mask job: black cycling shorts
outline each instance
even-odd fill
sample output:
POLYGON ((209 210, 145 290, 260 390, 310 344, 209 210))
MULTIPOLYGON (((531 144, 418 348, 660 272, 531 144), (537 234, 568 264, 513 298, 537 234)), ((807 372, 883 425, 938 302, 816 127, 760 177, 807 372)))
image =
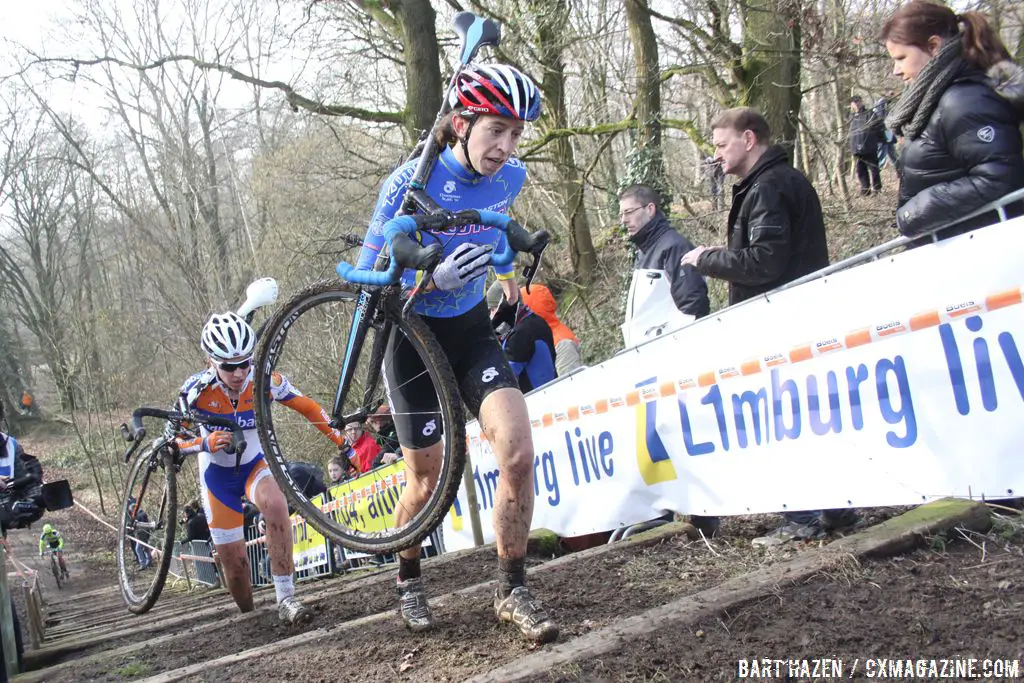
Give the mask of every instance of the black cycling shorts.
MULTIPOLYGON (((438 341, 452 368, 465 406, 474 416, 478 415, 483 400, 494 391, 505 388, 519 388, 517 380, 493 331, 485 303, 481 303, 463 314, 449 318, 422 317, 438 341)), ((429 447, 441 441, 442 432, 438 397, 419 355, 399 330, 393 329, 387 345, 384 364, 384 374, 389 400, 399 440, 402 445, 417 449, 429 447)))

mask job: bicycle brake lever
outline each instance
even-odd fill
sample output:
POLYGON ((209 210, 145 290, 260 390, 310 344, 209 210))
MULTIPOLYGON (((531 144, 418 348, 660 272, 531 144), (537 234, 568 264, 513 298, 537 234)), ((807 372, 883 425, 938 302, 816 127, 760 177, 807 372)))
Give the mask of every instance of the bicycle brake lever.
POLYGON ((530 252, 533 258, 532 263, 528 264, 524 269, 523 274, 526 280, 525 287, 527 294, 529 294, 531 285, 534 278, 539 270, 544 249, 546 248, 546 243, 537 250, 538 251, 530 252))
POLYGON ((432 280, 433 273, 436 268, 436 264, 425 271, 423 277, 420 281, 421 284, 417 284, 411 291, 402 309, 402 317, 406 318, 411 311, 414 303, 417 298, 427 285, 423 283, 429 284, 432 280))

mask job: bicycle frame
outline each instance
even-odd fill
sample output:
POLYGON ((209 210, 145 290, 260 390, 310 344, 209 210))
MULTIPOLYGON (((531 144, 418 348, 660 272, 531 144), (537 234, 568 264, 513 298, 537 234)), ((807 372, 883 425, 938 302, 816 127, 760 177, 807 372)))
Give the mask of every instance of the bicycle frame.
MULTIPOLYGON (((331 426, 341 430, 347 422, 356 421, 362 422, 375 406, 368 405, 379 382, 379 371, 375 370, 383 358, 384 345, 390 333, 390 324, 385 320, 377 338, 371 357, 370 376, 360 409, 348 415, 343 414, 343 407, 347 398, 345 387, 350 386, 355 370, 354 360, 360 357, 366 334, 376 315, 381 299, 385 296, 394 295, 392 287, 382 289, 372 288, 361 290, 343 362, 331 415, 331 426)), ((397 215, 408 215, 418 211, 427 214, 438 214, 444 211, 424 190, 442 147, 436 142, 436 132, 443 118, 451 109, 445 97, 434 123, 427 136, 427 140, 412 177, 402 199, 402 207, 397 215)), ((389 260, 386 250, 381 250, 374 265, 374 270, 385 270, 389 260)), ((453 86, 463 64, 453 74, 449 88, 453 86)))
MULTIPOLYGON (((160 465, 160 456, 171 440, 165 437, 158 440, 148 454, 149 460, 136 500, 134 508, 131 512, 131 518, 133 522, 133 530, 144 529, 151 531, 160 529, 163 525, 159 522, 139 523, 136 518, 151 476, 160 465)), ((165 496, 161 501, 159 513, 155 519, 163 521, 166 510, 167 501, 165 496)), ((174 466, 176 471, 180 471, 180 467, 183 461, 183 456, 179 453, 175 453, 174 466)))
MULTIPOLYGON (((482 45, 496 46, 500 41, 500 30, 497 25, 466 12, 460 12, 455 18, 456 31, 462 29, 463 43, 459 49, 460 62, 452 75, 431 129, 421 141, 423 145, 416 167, 404 194, 398 215, 407 215, 419 212, 425 214, 444 214, 444 210, 426 193, 425 188, 442 148, 435 138, 445 116, 451 111, 448 94, 454 88, 460 73, 473 59, 482 45), (473 39, 467 39, 466 35, 472 26, 473 39)), ((379 384, 380 368, 384 353, 384 347, 391 332, 391 325, 385 318, 374 343, 362 405, 357 411, 345 416, 342 411, 348 395, 345 387, 350 386, 355 370, 355 362, 360 356, 367 332, 376 317, 380 302, 383 297, 396 295, 396 287, 364 288, 360 293, 338 382, 330 423, 333 428, 341 430, 347 422, 356 421, 362 422, 377 405, 370 405, 379 384)), ((386 269, 389 257, 382 248, 372 268, 377 271, 386 269)), ((405 162, 415 159, 416 148, 405 162)))
MULTIPOLYGON (((176 428, 155 440, 148 454, 149 461, 130 517, 134 521, 142 504, 143 493, 147 490, 150 477, 160 465, 161 457, 174 441, 174 435, 182 431, 183 425, 199 423, 231 429, 233 438, 232 447, 233 451, 240 456, 245 447, 241 429, 237 424, 224 418, 201 417, 194 414, 148 408, 140 408, 133 412, 131 428, 126 423, 120 426, 122 437, 130 444, 123 457, 125 462, 129 462, 145 437, 146 431, 142 422, 143 417, 148 416, 166 420, 176 428)), ((185 456, 175 449, 173 461, 175 472, 179 472, 185 456)), ((158 519, 162 519, 166 510, 167 501, 165 497, 161 502, 158 519)), ((161 525, 157 524, 150 529, 159 529, 161 525)))

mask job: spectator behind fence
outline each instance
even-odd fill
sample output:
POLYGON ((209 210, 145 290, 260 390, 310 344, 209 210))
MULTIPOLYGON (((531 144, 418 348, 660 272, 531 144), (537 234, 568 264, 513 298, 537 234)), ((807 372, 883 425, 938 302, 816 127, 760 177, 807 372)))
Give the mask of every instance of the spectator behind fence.
POLYGON ((134 546, 135 555, 141 571, 151 568, 152 564, 152 555, 149 547, 150 539, 150 534, 149 527, 150 519, 144 509, 139 507, 135 515, 136 529, 135 534, 136 542, 134 546))
POLYGON ((525 394, 555 379, 555 347, 552 333, 547 324, 520 299, 513 303, 508 303, 497 280, 487 291, 486 298, 492 325, 521 390, 525 394))
POLYGON ((657 269, 665 272, 671 287, 672 296, 677 308, 683 313, 699 318, 709 314, 710 306, 706 283, 697 270, 690 266, 681 265, 680 258, 686 253, 693 249, 693 243, 675 230, 659 206, 661 198, 652 188, 642 185, 632 185, 621 191, 619 195, 621 224, 628 230, 629 241, 638 249, 633 269, 657 269))
POLYGON ((359 474, 358 470, 349 457, 339 456, 332 457, 328 464, 327 471, 329 481, 327 486, 331 487, 345 482, 353 478, 359 474))
MULTIPOLYGON (((893 74, 907 83, 903 94, 890 113, 887 122, 897 135, 904 137, 897 217, 897 226, 902 235, 913 236, 968 215, 979 208, 1024 187, 1024 164, 1019 112, 1013 106, 1024 106, 1024 79, 1000 39, 980 12, 968 11, 960 16, 946 6, 914 0, 897 9, 883 27, 881 38, 894 62, 893 74), (994 74, 991 81, 985 72, 994 74)), ((962 224, 942 235, 948 237, 991 222, 990 218, 975 224, 962 224)))
POLYGON ((557 376, 566 375, 583 366, 580 351, 580 342, 573 332, 557 315, 557 303, 549 288, 542 284, 532 283, 528 293, 525 286, 520 288, 521 300, 538 316, 547 324, 551 331, 555 350, 555 368, 557 376))
MULTIPOLYGON (((629 240, 638 248, 634 269, 657 269, 666 273, 675 305, 683 313, 700 318, 710 313, 710 304, 706 282, 695 267, 681 263, 682 256, 694 249, 693 243, 676 231, 659 207, 660 197, 652 188, 642 185, 631 185, 620 192, 620 221, 630 235, 629 240)), ((710 537, 718 531, 719 518, 692 515, 691 522, 710 537)))
POLYGON ((879 146, 878 155, 878 162, 880 169, 884 164, 887 157, 895 166, 898 162, 898 155, 896 149, 896 138, 893 132, 885 126, 888 110, 888 102, 892 95, 888 95, 878 99, 875 103, 872 111, 876 119, 882 122, 883 134, 883 139, 879 146))
POLYGON ((402 458, 402 453, 393 419, 390 414, 390 409, 386 402, 380 405, 376 411, 367 418, 367 424, 370 429, 371 434, 380 449, 372 464, 373 469, 383 465, 392 464, 402 458))
MULTIPOLYGON (((287 469, 298 489, 307 499, 311 499, 326 492, 327 488, 323 480, 323 473, 321 468, 309 463, 297 461, 287 463, 287 469)), ((289 514, 294 512, 289 505, 289 514)))
MULTIPOLYGON (((828 265, 828 254, 821 206, 815 190, 804 175, 791 166, 782 147, 769 145, 770 133, 768 123, 761 114, 750 108, 736 108, 725 111, 712 125, 716 156, 722 161, 725 172, 741 178, 734 187, 727 231, 727 247, 698 247, 684 256, 682 263, 696 266, 702 274, 726 280, 729 284, 729 303, 734 304, 754 297, 828 265)), ((773 545, 791 540, 816 538, 829 530, 854 524, 856 517, 851 510, 789 512, 785 514, 786 523, 768 536, 755 540, 756 545, 773 545)))
POLYGON ((205 513, 201 508, 198 501, 192 501, 185 505, 183 509, 183 520, 185 528, 185 535, 182 540, 183 542, 200 541, 211 541, 211 535, 205 513))
POLYGON ((375 412, 366 419, 375 440, 383 452, 401 455, 401 451, 396 428, 387 403, 382 403, 375 412))
POLYGON ((712 156, 704 157, 701 167, 703 173, 706 177, 709 185, 709 192, 712 199, 713 207, 715 211, 720 211, 723 207, 723 194, 725 174, 719 161, 712 156))
POLYGON ((361 473, 365 473, 373 469, 375 460, 382 450, 370 433, 366 432, 361 422, 349 422, 345 427, 346 437, 355 453, 354 462, 361 473))
POLYGON ((885 140, 884 122, 876 116, 874 110, 867 110, 860 95, 852 95, 850 102, 851 114, 849 124, 850 151, 854 158, 861 196, 870 196, 873 189, 876 194, 881 192, 882 186, 879 165, 879 148, 885 140))
POLYGON ((694 266, 704 275, 729 282, 729 304, 735 304, 775 288, 828 265, 828 253, 820 201, 812 185, 803 174, 791 166, 783 149, 769 144, 770 134, 767 122, 761 114, 750 108, 736 108, 725 111, 712 125, 716 156, 722 161, 725 172, 741 179, 733 188, 733 200, 728 219, 726 247, 699 246, 686 254, 681 262, 694 266))

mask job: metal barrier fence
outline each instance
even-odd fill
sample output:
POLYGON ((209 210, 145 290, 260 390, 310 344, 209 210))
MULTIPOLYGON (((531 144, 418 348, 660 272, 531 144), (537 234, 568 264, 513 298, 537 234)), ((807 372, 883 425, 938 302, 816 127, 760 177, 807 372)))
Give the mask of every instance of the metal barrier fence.
POLYGON ((173 546, 171 562, 169 568, 169 573, 178 578, 183 579, 190 585, 192 581, 207 586, 215 587, 220 585, 220 580, 212 552, 212 544, 208 541, 192 541, 183 543, 176 541, 173 546))
MULTIPOLYGON (((295 574, 298 581, 344 573, 359 569, 380 568, 397 565, 397 554, 371 554, 349 551, 329 539, 316 534, 316 541, 311 544, 307 542, 295 558, 295 574)), ((245 532, 247 551, 250 568, 250 580, 253 586, 265 586, 273 584, 265 537, 253 526, 248 526, 245 532)), ((444 552, 442 532, 440 527, 423 541, 421 556, 425 558, 439 555, 444 552)))

